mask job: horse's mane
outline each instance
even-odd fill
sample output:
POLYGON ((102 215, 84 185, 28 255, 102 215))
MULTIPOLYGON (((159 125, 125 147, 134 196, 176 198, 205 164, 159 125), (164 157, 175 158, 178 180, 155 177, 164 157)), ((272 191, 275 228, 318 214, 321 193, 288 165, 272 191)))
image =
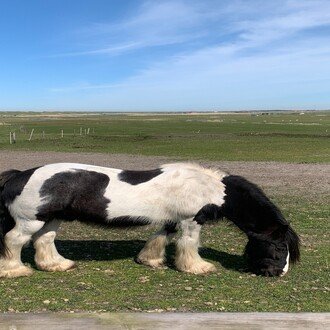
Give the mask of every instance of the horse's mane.
POLYGON ((202 173, 214 178, 221 180, 224 177, 228 175, 229 174, 225 172, 216 167, 212 166, 200 165, 202 164, 191 162, 183 162, 179 163, 171 163, 165 164, 160 167, 163 170, 182 170, 202 173))
POLYGON ((230 175, 223 178, 222 182, 225 184, 225 202, 221 210, 222 215, 231 221, 250 237, 275 242, 285 241, 288 246, 290 254, 290 259, 293 263, 299 260, 300 253, 299 250, 300 241, 298 236, 294 231, 279 209, 264 193, 259 187, 240 176, 234 176, 230 175))

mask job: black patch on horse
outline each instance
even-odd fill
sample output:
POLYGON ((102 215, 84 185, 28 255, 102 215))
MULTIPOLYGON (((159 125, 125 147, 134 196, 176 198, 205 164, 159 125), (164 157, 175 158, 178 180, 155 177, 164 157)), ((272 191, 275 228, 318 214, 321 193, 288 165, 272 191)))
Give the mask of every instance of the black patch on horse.
POLYGON ((118 176, 119 180, 128 183, 132 185, 136 185, 149 181, 155 177, 163 173, 161 169, 152 169, 154 170, 140 171, 125 170, 118 174, 118 176))
POLYGON ((1 174, 1 177, 6 176, 8 177, 8 180, 6 181, 1 194, 2 200, 5 204, 12 202, 15 198, 21 194, 25 186, 29 180, 32 175, 39 167, 38 167, 23 171, 13 170, 8 171, 1 174))
POLYGON ((24 171, 24 172, 17 170, 9 170, 1 173, 0 176, 0 256, 5 258, 8 254, 8 250, 5 243, 5 236, 8 232, 14 228, 15 222, 13 218, 9 212, 6 205, 13 201, 18 195, 20 195, 25 185, 33 173, 35 169, 24 171))
POLYGON ((107 216, 106 208, 110 200, 104 197, 105 190, 108 185, 110 180, 107 175, 93 171, 83 170, 73 170, 75 171, 57 173, 45 181, 40 190, 40 196, 45 199, 46 203, 40 206, 38 210, 37 219, 44 221, 49 221, 53 219, 58 219, 70 221, 77 220, 88 223, 103 224, 105 223, 107 216))
POLYGON ((218 205, 212 204, 207 204, 199 210, 197 214, 195 215, 194 220, 195 221, 200 225, 202 225, 206 223, 208 221, 214 221, 218 220, 222 218, 221 209, 218 205))
POLYGON ((165 223, 164 228, 164 229, 166 233, 166 235, 169 235, 177 233, 178 229, 177 226, 178 228, 178 224, 177 222, 169 221, 165 223))
POLYGON ((267 197, 259 187, 240 176, 229 175, 223 178, 222 181, 225 185, 225 192, 224 203, 221 207, 221 211, 224 216, 231 221, 247 234, 270 234, 280 227, 283 226, 288 226, 288 222, 285 219, 280 211, 267 197))
POLYGON ((119 216, 121 217, 116 217, 111 219, 107 221, 106 225, 112 227, 120 227, 125 228, 129 227, 142 226, 151 224, 151 220, 145 217, 124 216, 123 216, 119 216))
POLYGON ((8 256, 8 250, 5 241, 5 235, 11 230, 15 227, 15 222, 14 220, 8 211, 8 209, 3 205, 1 201, 0 202, 0 257, 4 257, 8 256))

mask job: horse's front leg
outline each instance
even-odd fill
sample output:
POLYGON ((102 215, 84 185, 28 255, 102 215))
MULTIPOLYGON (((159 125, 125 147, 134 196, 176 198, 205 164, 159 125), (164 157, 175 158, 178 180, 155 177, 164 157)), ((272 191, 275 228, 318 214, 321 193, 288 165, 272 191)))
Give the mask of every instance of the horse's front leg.
POLYGON ((165 259, 165 250, 166 246, 170 239, 174 236, 177 231, 176 226, 178 225, 171 222, 164 225, 160 230, 150 237, 143 248, 135 259, 136 262, 149 266, 153 268, 160 268, 164 267, 165 259))
POLYGON ((212 272, 217 271, 213 264, 203 260, 200 256, 198 252, 200 231, 202 226, 196 222, 192 217, 191 219, 183 220, 181 223, 182 233, 182 237, 177 241, 177 245, 175 261, 176 266, 178 270, 185 272, 196 274, 200 274, 212 272))

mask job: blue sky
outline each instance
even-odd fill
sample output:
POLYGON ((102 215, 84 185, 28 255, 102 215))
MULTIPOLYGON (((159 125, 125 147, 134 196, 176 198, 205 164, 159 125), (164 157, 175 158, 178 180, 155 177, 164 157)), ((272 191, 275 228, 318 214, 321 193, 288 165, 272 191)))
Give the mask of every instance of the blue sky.
POLYGON ((136 0, 0 0, 0 110, 49 110, 148 111, 276 109, 330 109, 330 0, 171 0, 140 1, 136 0))

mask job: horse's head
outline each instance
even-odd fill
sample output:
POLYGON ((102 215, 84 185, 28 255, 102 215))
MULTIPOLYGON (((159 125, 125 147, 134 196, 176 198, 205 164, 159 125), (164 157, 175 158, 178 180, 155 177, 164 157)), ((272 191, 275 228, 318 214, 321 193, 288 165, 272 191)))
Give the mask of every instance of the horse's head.
POLYGON ((289 268, 289 262, 295 263, 295 262, 299 261, 300 252, 299 251, 299 238, 290 226, 283 226, 281 229, 269 235, 253 235, 249 236, 249 240, 245 249, 245 253, 251 271, 258 275, 269 276, 269 277, 276 276, 282 276, 286 274, 289 268))
POLYGON ((287 246, 285 242, 277 243, 265 240, 250 238, 246 247, 245 254, 247 258, 250 270, 254 273, 258 275, 269 276, 279 276, 283 275, 288 271, 289 263, 289 251, 287 246))

